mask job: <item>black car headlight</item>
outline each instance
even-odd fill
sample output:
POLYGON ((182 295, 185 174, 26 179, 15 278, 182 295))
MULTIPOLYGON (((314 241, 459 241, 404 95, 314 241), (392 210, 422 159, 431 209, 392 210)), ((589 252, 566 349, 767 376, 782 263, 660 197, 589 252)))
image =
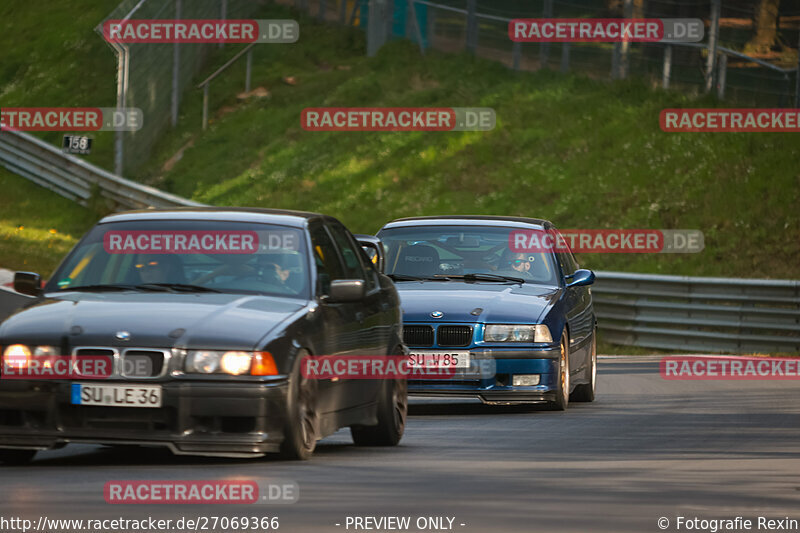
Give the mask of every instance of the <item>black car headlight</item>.
POLYGON ((504 342, 527 343, 547 343, 552 342, 552 337, 549 328, 545 325, 515 325, 493 324, 491 325, 486 325, 484 332, 484 340, 487 342, 504 342))
POLYGON ((3 352, 3 364, 9 366, 21 368, 27 366, 29 361, 34 357, 38 357, 55 356, 58 351, 56 347, 47 345, 31 346, 20 344, 7 345, 3 352))
POLYGON ((252 352, 238 351, 193 350, 188 352, 185 364, 186 372, 207 374, 222 373, 233 375, 239 375, 247 373, 250 371, 254 354, 252 352))

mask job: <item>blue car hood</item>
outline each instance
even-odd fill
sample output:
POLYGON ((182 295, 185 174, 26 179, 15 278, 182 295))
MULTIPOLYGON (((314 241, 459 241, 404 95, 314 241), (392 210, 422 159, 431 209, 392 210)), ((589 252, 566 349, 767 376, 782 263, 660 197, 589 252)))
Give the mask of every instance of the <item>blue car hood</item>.
POLYGON ((396 286, 400 296, 404 322, 471 322, 494 323, 537 323, 543 315, 557 300, 561 289, 557 287, 530 284, 474 283, 452 281, 448 282, 397 282, 396 286), (433 319, 430 313, 434 311, 443 312, 442 318, 433 319), (483 309, 478 316, 471 313, 476 307, 483 309))

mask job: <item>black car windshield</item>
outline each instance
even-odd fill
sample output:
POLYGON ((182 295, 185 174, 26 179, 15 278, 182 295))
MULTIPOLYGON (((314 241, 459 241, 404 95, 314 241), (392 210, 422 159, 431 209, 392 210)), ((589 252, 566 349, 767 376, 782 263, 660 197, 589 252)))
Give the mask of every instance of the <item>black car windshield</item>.
POLYGON ((47 292, 77 290, 91 291, 154 290, 182 292, 219 292, 246 293, 305 298, 309 295, 309 271, 307 249, 304 230, 287 226, 245 222, 186 220, 148 220, 107 223, 96 226, 83 238, 53 275, 45 288, 47 292))
POLYGON ((386 273, 398 281, 418 279, 429 280, 438 278, 445 281, 456 279, 485 282, 517 282, 521 279, 528 283, 555 285, 559 284, 551 252, 515 253, 509 246, 510 233, 520 228, 484 226, 443 226, 414 226, 385 229, 378 234, 386 249, 387 260, 386 273))

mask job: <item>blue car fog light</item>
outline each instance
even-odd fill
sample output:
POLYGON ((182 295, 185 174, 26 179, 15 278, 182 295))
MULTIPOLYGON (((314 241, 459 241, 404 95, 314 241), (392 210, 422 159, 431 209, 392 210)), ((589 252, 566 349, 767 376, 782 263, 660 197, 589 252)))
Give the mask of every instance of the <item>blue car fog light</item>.
POLYGON ((513 376, 512 383, 513 386, 534 386, 539 385, 540 381, 540 374, 519 374, 513 376))

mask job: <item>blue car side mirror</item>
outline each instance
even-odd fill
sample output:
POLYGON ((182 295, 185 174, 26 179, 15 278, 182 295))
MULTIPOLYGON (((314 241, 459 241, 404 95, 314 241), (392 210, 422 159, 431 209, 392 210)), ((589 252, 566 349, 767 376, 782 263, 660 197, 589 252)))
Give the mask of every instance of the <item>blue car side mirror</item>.
POLYGON ((586 269, 579 269, 574 272, 571 276, 567 276, 567 279, 573 280, 566 285, 567 288, 571 287, 580 286, 587 286, 593 284, 595 280, 595 275, 593 271, 586 269))

